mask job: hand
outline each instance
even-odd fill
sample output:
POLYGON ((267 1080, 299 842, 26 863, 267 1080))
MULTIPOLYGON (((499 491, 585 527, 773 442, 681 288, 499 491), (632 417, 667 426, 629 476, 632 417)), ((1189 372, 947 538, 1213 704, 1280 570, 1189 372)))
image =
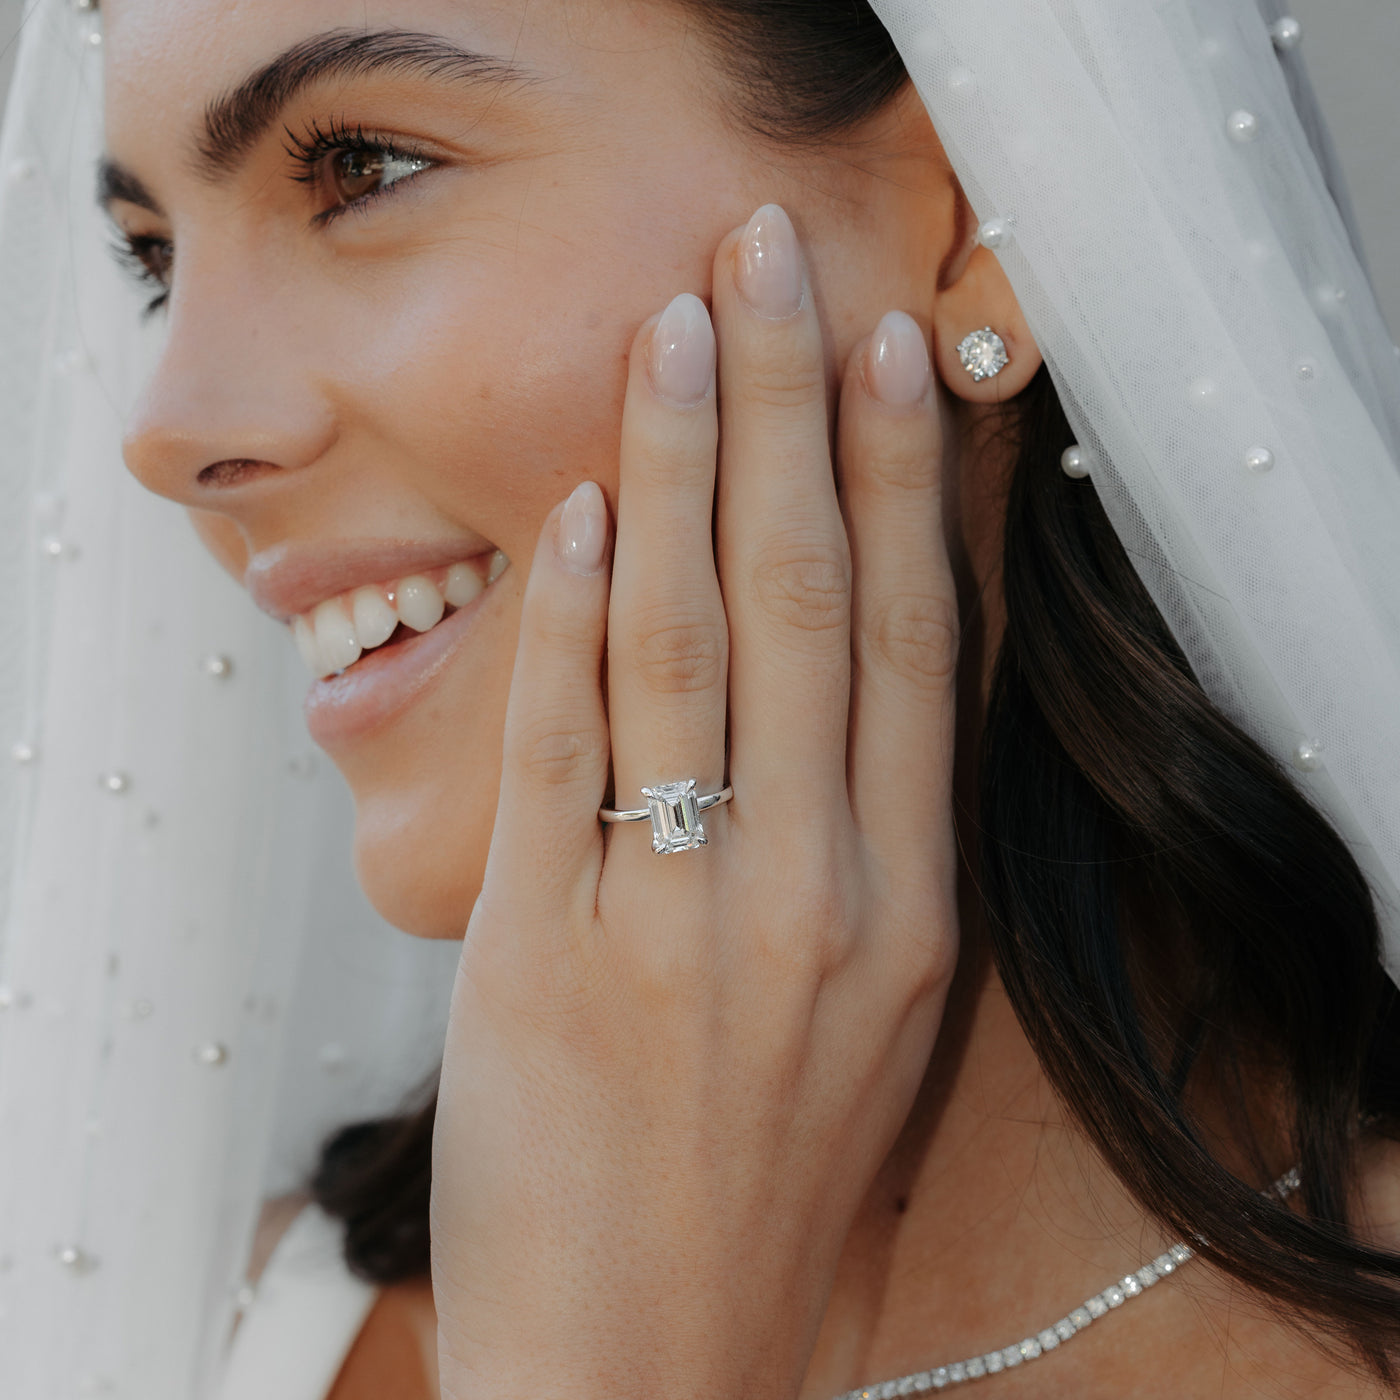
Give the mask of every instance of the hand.
POLYGON ((839 495, 830 457, 822 336, 792 224, 771 205, 720 246, 713 271, 723 425, 716 407, 715 336, 702 302, 685 296, 640 331, 631 354, 611 578, 606 504, 589 482, 547 519, 529 577, 506 728, 501 796, 485 880, 463 944, 439 1100, 431 1227, 445 1397, 789 1397, 799 1389, 853 1214, 906 1116, 932 1047, 957 952, 951 790, 956 603, 941 534, 939 416, 923 338, 909 318, 892 314, 852 355, 839 404, 839 495), (611 757, 618 807, 642 807, 641 786, 695 777, 703 794, 733 782, 733 803, 704 814, 707 848, 657 858, 646 825, 601 827, 611 757), (606 639, 608 705, 600 681, 606 639))

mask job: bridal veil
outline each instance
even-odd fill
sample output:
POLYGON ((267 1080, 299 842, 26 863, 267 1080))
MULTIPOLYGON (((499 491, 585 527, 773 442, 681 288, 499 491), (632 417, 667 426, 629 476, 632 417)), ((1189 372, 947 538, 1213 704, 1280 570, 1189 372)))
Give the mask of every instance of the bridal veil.
MULTIPOLYGON (((214 1394, 261 1198, 292 1183, 320 1129, 386 1107, 432 1062, 453 949, 418 947, 375 925, 346 890, 344 796, 299 729, 291 643, 207 560, 176 508, 143 496, 119 465, 119 429, 154 338, 106 260, 90 183, 100 142, 101 28, 95 5, 31 2, 0 148, 0 925, 0 1393, 31 1400, 90 1395, 202 1400, 214 1394)), ((1096 491, 1210 696, 1286 767, 1349 841, 1380 898, 1390 973, 1400 975, 1400 366, 1359 260, 1290 24, 1271 0, 875 0, 1033 329, 1090 466, 1090 480, 1066 487, 1096 491)))

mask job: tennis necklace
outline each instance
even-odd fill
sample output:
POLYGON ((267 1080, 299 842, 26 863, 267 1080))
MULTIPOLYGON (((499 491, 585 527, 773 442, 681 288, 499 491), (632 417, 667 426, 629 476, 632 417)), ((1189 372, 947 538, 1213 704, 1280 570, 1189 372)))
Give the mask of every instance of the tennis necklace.
MULTIPOLYGON (((1088 1299, 1053 1324, 1019 1342, 961 1361, 851 1390, 835 1400, 894 1400, 898 1397, 915 1396, 998 1373, 1035 1360, 1061 1347, 1108 1313, 1123 1306, 1195 1258, 1195 1251, 1182 1241, 1088 1299)), ((1299 1188, 1300 1174, 1295 1167, 1283 1176, 1265 1194, 1283 1201, 1299 1188)))

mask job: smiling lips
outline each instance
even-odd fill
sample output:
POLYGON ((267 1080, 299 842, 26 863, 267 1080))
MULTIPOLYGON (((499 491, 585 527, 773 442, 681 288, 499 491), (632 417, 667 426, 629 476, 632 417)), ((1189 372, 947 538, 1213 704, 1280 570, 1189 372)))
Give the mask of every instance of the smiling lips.
POLYGON ((363 654, 384 646, 396 637, 402 627, 413 633, 426 633, 455 611, 470 604, 505 571, 509 561, 500 550, 439 569, 414 573, 390 583, 357 587, 323 601, 291 620, 299 653, 313 675, 321 680, 351 668, 363 654))

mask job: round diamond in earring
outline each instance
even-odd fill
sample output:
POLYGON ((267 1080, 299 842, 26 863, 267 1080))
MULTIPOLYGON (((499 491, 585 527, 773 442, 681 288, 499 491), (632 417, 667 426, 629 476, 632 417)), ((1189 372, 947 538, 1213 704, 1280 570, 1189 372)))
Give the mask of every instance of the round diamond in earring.
POLYGON ((963 366, 977 383, 997 375, 1010 363, 1004 342, 989 326, 968 335, 958 347, 958 353, 963 366))

